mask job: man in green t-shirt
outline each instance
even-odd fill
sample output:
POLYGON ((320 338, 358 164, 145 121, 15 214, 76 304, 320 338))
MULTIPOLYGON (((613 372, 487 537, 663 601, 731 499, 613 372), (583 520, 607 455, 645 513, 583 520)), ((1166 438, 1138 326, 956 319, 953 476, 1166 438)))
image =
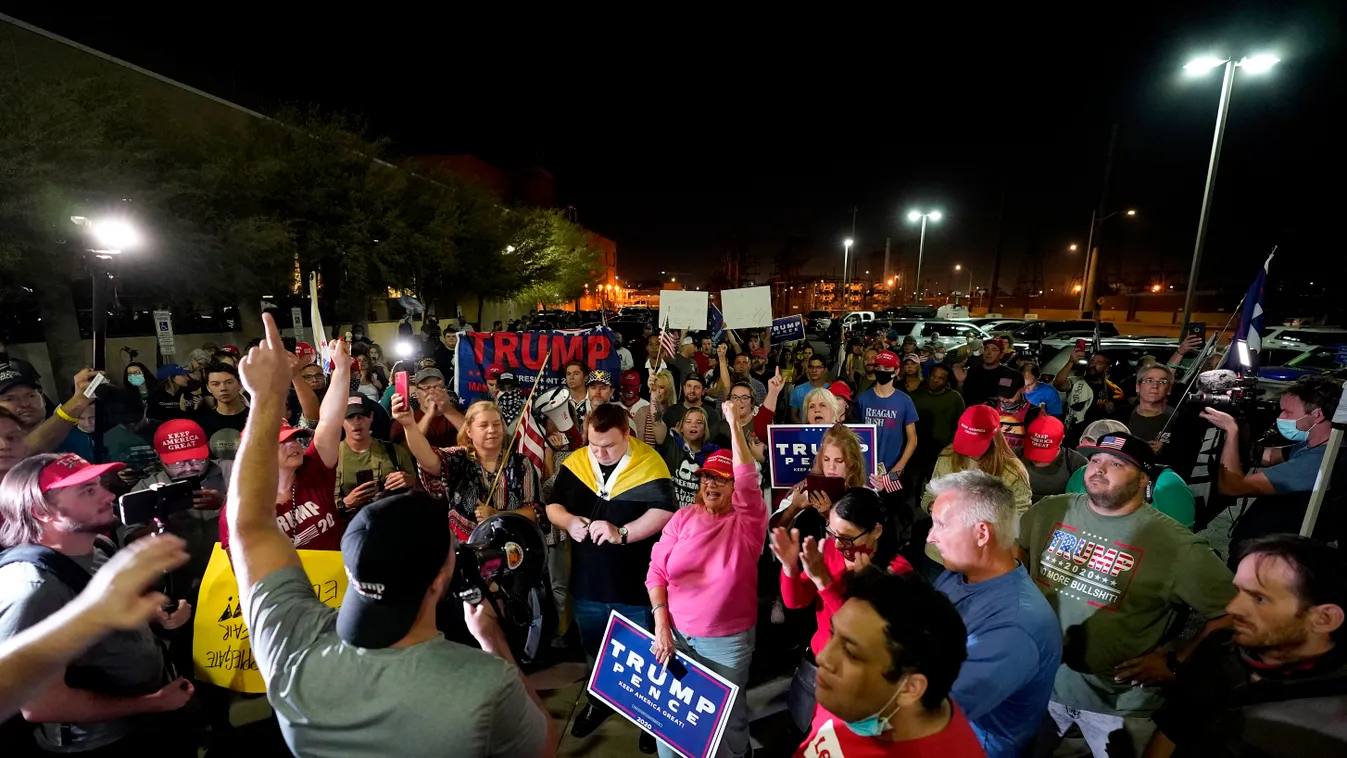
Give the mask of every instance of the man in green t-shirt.
POLYGON ((371 425, 376 403, 365 396, 356 394, 349 398, 344 421, 345 438, 340 446, 336 482, 336 498, 340 512, 347 517, 360 508, 386 495, 401 491, 408 491, 418 487, 417 467, 411 453, 404 446, 373 438, 371 425))
POLYGON ((1179 662, 1209 632, 1228 625, 1224 608, 1235 594, 1231 573, 1203 539, 1148 504, 1161 470, 1148 443, 1122 432, 1102 435, 1092 446, 1078 448, 1090 458, 1085 475, 1086 493, 1044 497, 1022 516, 1016 552, 1056 612, 1063 635, 1063 662, 1057 673, 1049 709, 1059 737, 1077 723, 1096 758, 1141 754, 1155 728, 1148 716, 1163 702, 1159 686, 1171 680, 1179 662), (1176 641, 1188 609, 1206 622, 1199 636, 1180 644, 1176 641))

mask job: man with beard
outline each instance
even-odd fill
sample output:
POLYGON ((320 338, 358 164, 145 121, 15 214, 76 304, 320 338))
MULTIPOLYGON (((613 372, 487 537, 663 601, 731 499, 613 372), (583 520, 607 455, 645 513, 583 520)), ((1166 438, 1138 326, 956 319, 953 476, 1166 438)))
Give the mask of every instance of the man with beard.
POLYGON ((1347 754, 1347 724, 1338 716, 1347 705, 1347 653, 1342 646, 1347 598, 1347 568, 1340 550, 1304 537, 1278 534, 1245 543, 1234 581, 1238 593, 1227 607, 1233 628, 1214 633, 1202 642, 1180 669, 1163 708, 1154 715, 1157 730, 1146 754, 1148 758, 1167 758, 1171 755, 1236 756, 1255 755, 1302 756, 1347 754))
POLYGON ((719 446, 708 442, 709 426, 706 408, 694 407, 683 413, 677 426, 671 428, 660 419, 655 426, 656 447, 670 472, 676 499, 680 508, 690 505, 694 502, 698 491, 700 480, 696 472, 705 462, 708 455, 719 450, 719 446))
POLYGON ((1073 350, 1067 367, 1058 372, 1052 384, 1055 388, 1066 393, 1064 407, 1068 432, 1067 446, 1074 446, 1085 426, 1097 420, 1108 418, 1124 400, 1124 392, 1107 378, 1111 362, 1107 355, 1099 353, 1090 356, 1083 377, 1072 376, 1072 370, 1085 355, 1084 350, 1073 350))
MULTIPOLYGON (((878 354, 875 363, 876 385, 861 394, 857 401, 856 415, 859 423, 872 424, 877 427, 876 439, 877 443, 876 459, 883 467, 889 478, 896 479, 902 476, 918 447, 916 428, 918 413, 911 398, 895 386, 894 381, 899 365, 898 356, 887 350, 878 354)), ((878 480, 886 474, 871 474, 872 485, 878 486, 878 480)))
MULTIPOLYGON (((766 385, 750 376, 751 359, 746 353, 740 352, 732 357, 728 357, 728 346, 723 344, 718 347, 718 354, 720 369, 719 388, 729 388, 733 383, 741 381, 746 382, 751 386, 754 404, 761 404, 766 396, 766 385)), ((724 398, 724 391, 716 394, 717 399, 724 398)))
POLYGON ((580 418, 584 418, 597 407, 612 402, 613 390, 613 377, 609 371, 602 369, 595 369, 589 373, 585 381, 586 398, 578 413, 580 418))
MULTIPOLYGON (((749 377, 765 386, 774 372, 774 366, 769 365, 767 349, 760 347, 751 348, 749 377)), ((751 345, 756 340, 750 340, 751 345)))
POLYGON ((1056 675, 1049 710, 1057 739, 1077 723, 1095 758, 1140 755, 1155 729, 1149 715, 1162 703, 1162 685, 1174 680, 1174 670, 1204 636, 1229 624, 1224 608, 1234 595, 1230 573, 1204 540, 1148 504, 1159 469, 1149 444, 1125 433, 1110 433, 1080 451, 1088 456, 1085 493, 1045 497, 1022 515, 1016 553, 1056 612, 1063 637, 1063 662, 1056 675), (1179 643, 1173 632, 1190 612, 1206 622, 1195 639, 1179 643))
POLYGON ((0 364, 0 407, 10 411, 21 423, 26 434, 26 443, 30 453, 49 452, 55 450, 66 438, 79 422, 81 416, 93 401, 83 395, 97 373, 91 369, 81 370, 74 378, 75 391, 69 400, 57 406, 51 416, 47 418, 46 403, 38 375, 29 364, 21 362, 0 364))
POLYGON ((722 420, 718 411, 709 403, 705 403, 705 383, 701 376, 694 373, 687 376, 682 385, 682 400, 663 411, 663 422, 670 428, 676 428, 688 408, 701 408, 705 412, 708 424, 712 427, 722 420))
MULTIPOLYGON (((338 391, 329 391, 323 400, 318 425, 312 432, 283 425, 279 429, 277 459, 279 471, 275 510, 276 522, 294 547, 315 550, 340 550, 344 524, 338 517, 335 494, 344 416, 348 406, 348 398, 338 391)), ((333 388, 349 387, 352 360, 346 341, 333 340, 328 347, 332 362, 331 384, 333 388)), ((226 514, 221 513, 219 532, 221 546, 228 552, 230 534, 226 514)))
MULTIPOLYGON (((983 342, 980 361, 966 368, 962 365, 956 365, 953 370, 966 404, 971 405, 981 404, 996 398, 1004 380, 1018 375, 1017 370, 1002 364, 1002 359, 1005 354, 1006 342, 1000 338, 991 338, 983 342)), ((967 361, 975 361, 977 355, 970 355, 967 361)))

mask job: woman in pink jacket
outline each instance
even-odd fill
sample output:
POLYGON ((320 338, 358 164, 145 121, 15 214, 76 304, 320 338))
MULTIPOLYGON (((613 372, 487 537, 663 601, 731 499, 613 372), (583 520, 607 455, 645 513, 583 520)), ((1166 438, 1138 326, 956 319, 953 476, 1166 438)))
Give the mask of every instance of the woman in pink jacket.
MULTIPOLYGON (((740 758, 749 752, 749 721, 744 697, 754 648, 757 613, 757 562, 765 539, 768 515, 759 485, 756 466, 740 425, 731 424, 733 460, 727 450, 713 453, 698 471, 701 482, 695 503, 678 511, 665 526, 653 550, 646 583, 655 619, 655 639, 651 648, 658 661, 666 666, 675 651, 702 664, 741 688, 716 756, 740 758)), ((673 758, 675 752, 661 741, 657 747, 661 758, 673 758)), ((732 403, 723 403, 727 419, 736 411, 732 403)))

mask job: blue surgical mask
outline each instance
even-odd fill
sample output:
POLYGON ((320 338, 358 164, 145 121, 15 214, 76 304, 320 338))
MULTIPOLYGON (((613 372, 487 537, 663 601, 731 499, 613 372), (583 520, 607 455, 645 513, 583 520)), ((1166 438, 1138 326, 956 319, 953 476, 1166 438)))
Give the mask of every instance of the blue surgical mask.
MULTIPOLYGON (((1305 441, 1309 435, 1309 430, 1302 430, 1297 427, 1297 424, 1300 419, 1282 419, 1278 418, 1276 422, 1277 429, 1279 434, 1288 440, 1295 442, 1305 441)), ((1299 417, 1302 419, 1308 416, 1309 414, 1305 416, 1299 417)))
POLYGON ((898 687, 890 699, 878 712, 867 718, 857 722, 845 722, 848 729, 858 736, 867 737, 878 737, 891 728, 891 721, 901 707, 895 708, 893 712, 887 716, 883 715, 885 710, 895 701, 901 691, 903 682, 900 681, 898 687))
POLYGON ((129 384, 135 387, 142 387, 145 383, 145 377, 140 374, 135 375, 128 375, 127 380, 129 384))

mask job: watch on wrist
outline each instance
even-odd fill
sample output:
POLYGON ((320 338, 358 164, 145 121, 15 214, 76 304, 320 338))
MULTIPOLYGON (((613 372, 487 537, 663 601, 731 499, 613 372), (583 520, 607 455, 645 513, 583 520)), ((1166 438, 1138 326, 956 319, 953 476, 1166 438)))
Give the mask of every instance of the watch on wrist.
POLYGON ((621 544, 627 544, 628 538, 628 529, 624 526, 619 528, 619 533, 621 537, 621 544))

